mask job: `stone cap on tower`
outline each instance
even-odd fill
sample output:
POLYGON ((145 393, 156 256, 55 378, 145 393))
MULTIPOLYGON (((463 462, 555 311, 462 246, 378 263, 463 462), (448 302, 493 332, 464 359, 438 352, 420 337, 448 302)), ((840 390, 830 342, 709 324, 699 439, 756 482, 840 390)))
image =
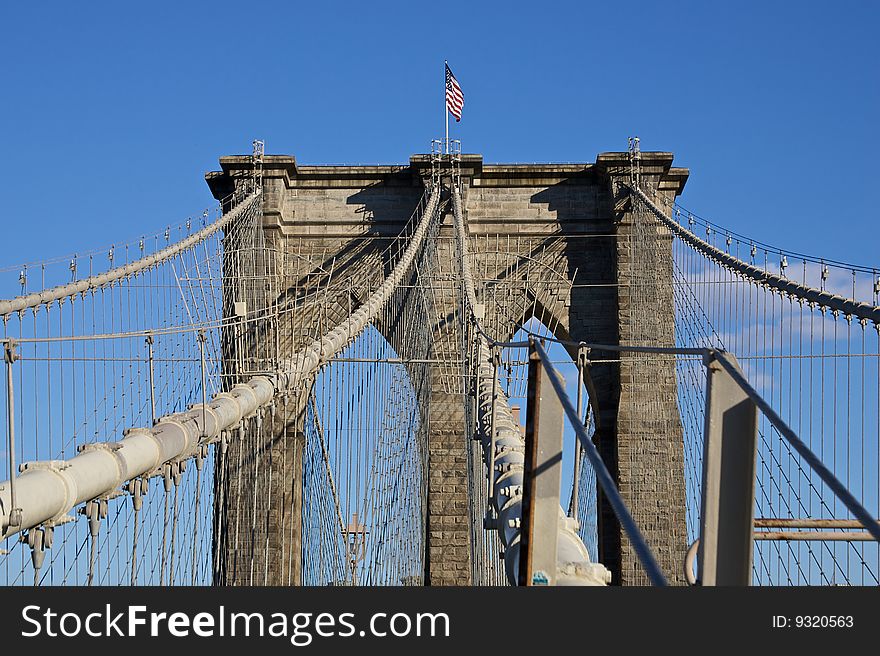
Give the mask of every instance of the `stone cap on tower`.
MULTIPOLYGON (((214 197, 218 199, 224 198, 233 192, 236 180, 249 178, 253 176, 254 165, 252 156, 246 155, 236 155, 220 157, 221 171, 212 171, 205 174, 206 181, 214 197)), ((295 156, 283 155, 264 155, 263 160, 263 178, 284 178, 288 183, 298 173, 295 156)))
MULTIPOLYGON (((642 176, 659 178, 658 187, 659 191, 674 191, 676 196, 681 195, 689 175, 689 169, 679 167, 672 167, 674 156, 672 152, 658 151, 641 151, 640 156, 640 170, 642 176)), ((609 177, 623 176, 630 177, 630 154, 626 152, 605 152, 598 155, 596 159, 595 167, 609 177)))
MULTIPOLYGON (((429 175, 432 159, 431 154, 413 154, 408 164, 376 165, 299 165, 293 155, 264 155, 262 167, 264 181, 272 181, 281 188, 303 187, 322 188, 361 188, 378 183, 404 186, 421 185, 425 176, 429 175)), ((460 158, 461 176, 469 186, 519 186, 548 185, 600 177, 613 178, 629 176, 630 170, 629 152, 601 152, 594 163, 535 163, 485 164, 481 154, 462 154, 460 158)), ((643 177, 656 180, 659 190, 681 194, 689 175, 688 168, 672 167, 674 153, 662 151, 643 151, 640 155, 640 170, 643 177)), ((206 172, 205 178, 215 198, 224 198, 234 190, 237 181, 253 176, 253 159, 248 155, 220 157, 221 171, 206 172)))

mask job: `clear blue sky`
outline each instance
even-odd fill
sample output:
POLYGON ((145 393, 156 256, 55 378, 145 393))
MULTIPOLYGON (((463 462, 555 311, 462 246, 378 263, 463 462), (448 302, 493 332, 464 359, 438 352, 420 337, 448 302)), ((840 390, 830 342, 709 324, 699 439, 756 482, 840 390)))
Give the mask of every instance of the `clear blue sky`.
POLYGON ((878 2, 569 2, 307 3, 304 2, 72 2, 6 3, 0 28, 1 221, 0 264, 38 259, 134 237, 180 221, 210 204, 202 173, 216 167, 218 156, 248 151, 253 137, 265 139, 269 153, 294 154, 303 163, 403 162, 443 132, 442 63, 447 57, 467 96, 463 120, 455 129, 467 152, 481 152, 487 161, 592 161, 598 152, 625 149, 628 135, 640 135, 644 150, 670 150, 692 173, 683 200, 688 207, 740 232, 790 249, 867 264, 877 264, 876 125, 880 112, 878 2))

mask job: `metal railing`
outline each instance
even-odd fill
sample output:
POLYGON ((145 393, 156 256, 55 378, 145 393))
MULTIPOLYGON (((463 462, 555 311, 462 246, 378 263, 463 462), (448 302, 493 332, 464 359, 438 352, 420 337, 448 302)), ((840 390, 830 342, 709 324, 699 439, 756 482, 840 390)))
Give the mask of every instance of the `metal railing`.
MULTIPOLYGON (((535 468, 530 468, 528 460, 529 446, 542 438, 535 435, 535 417, 540 414, 542 405, 549 408, 559 407, 568 419, 584 452, 594 469, 597 481, 629 539, 637 556, 653 585, 660 586, 668 585, 661 569, 625 503, 611 475, 586 430, 577 410, 566 392, 564 383, 556 372, 544 347, 534 337, 528 340, 529 356, 529 402, 526 431, 527 455, 527 480, 535 475, 535 468), (548 380, 559 405, 546 403, 544 381, 548 380), (547 373, 542 376, 540 369, 547 373)), ((540 532, 526 519, 524 535, 540 532)), ((530 487, 526 486, 525 497, 529 498, 530 487)), ((561 425, 561 416, 552 423, 561 425)), ((520 561, 530 562, 528 556, 520 561)), ((585 374, 589 378, 589 367, 585 374)))
MULTIPOLYGON (((532 576, 537 568, 551 562, 535 551, 541 548, 540 541, 529 537, 543 533, 542 519, 530 511, 548 493, 538 480, 547 471, 558 501, 558 482, 552 475, 555 454, 561 449, 560 425, 564 414, 595 473, 596 480, 629 540, 652 585, 666 585, 666 578, 626 503, 554 367, 543 342, 553 342, 584 350, 680 356, 700 355, 706 371, 706 389, 700 529, 699 538, 691 545, 684 562, 688 583, 702 585, 750 585, 754 539, 805 539, 801 534, 763 534, 755 528, 862 528, 865 532, 804 534, 816 539, 880 540, 880 523, 785 422, 744 376, 734 355, 718 349, 607 345, 579 343, 531 335, 527 342, 492 342, 491 347, 529 348, 528 398, 523 526, 524 557, 520 559, 524 577, 532 576), (754 515, 759 411, 836 496, 857 520, 755 519, 754 515), (691 571, 697 558, 698 575, 691 571)), ((594 416, 598 416, 595 390, 590 373, 590 360, 587 356, 582 378, 594 416)))

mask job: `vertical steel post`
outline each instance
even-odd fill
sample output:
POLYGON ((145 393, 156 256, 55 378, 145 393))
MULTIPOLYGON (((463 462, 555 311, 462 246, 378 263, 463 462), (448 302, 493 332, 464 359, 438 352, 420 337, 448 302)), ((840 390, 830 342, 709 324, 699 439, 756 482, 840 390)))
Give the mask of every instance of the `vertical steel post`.
POLYGON ((449 114, 448 105, 446 99, 446 70, 448 67, 448 61, 444 60, 444 104, 445 126, 445 146, 446 154, 449 155, 449 114))
POLYGON ((495 474, 494 461, 496 445, 496 437, 497 433, 496 424, 496 409, 498 394, 498 368, 500 364, 500 354, 498 348, 494 347, 491 353, 492 357, 492 391, 490 417, 490 446, 488 464, 489 464, 488 471, 489 482, 488 493, 490 498, 494 497, 495 485, 495 474))
POLYGON ((202 403, 202 432, 201 439, 207 438, 207 414, 206 410, 207 406, 206 373, 205 348, 206 337, 204 331, 200 329, 197 333, 197 340, 200 353, 201 381, 202 403))
MULTIPOLYGON (((579 490, 578 481, 580 473, 580 462, 581 446, 579 440, 575 437, 573 448, 573 469, 571 502, 569 510, 569 517, 578 518, 579 502, 579 490)), ((584 369, 586 358, 583 347, 579 346, 577 353, 577 370, 578 374, 577 385, 577 402, 576 409, 579 418, 583 416, 583 401, 584 369)))
POLYGON ((712 351, 703 357, 707 371, 701 515, 701 528, 698 561, 698 583, 707 586, 746 586, 750 584, 752 573, 754 508, 758 417, 756 404, 717 360, 724 357, 739 370, 736 359, 726 353, 712 351))
POLYGON ((199 447, 196 457, 196 485, 193 520, 192 562, 191 585, 196 585, 197 569, 197 542, 199 527, 199 514, 202 470, 208 447, 204 442, 208 438, 207 423, 207 385, 205 352, 206 338, 204 330, 200 329, 197 333, 197 338, 200 354, 202 401, 202 433, 199 447))
POLYGON ((535 339, 530 339, 529 353, 522 524, 521 529, 519 563, 519 584, 527 586, 540 585, 555 585, 557 554, 564 416, 562 405, 552 386, 543 384, 550 373, 543 365, 535 349, 535 339))
POLYGON ((8 517, 8 527, 19 526, 21 522, 21 512, 17 504, 15 485, 16 476, 15 443, 14 391, 12 365, 18 358, 15 352, 15 343, 11 340, 5 342, 4 351, 4 359, 6 364, 7 380, 7 387, 8 453, 11 508, 8 517))
POLYGON ((149 378, 151 411, 151 417, 152 425, 155 425, 156 421, 156 408, 155 397, 154 374, 154 369, 153 346, 154 340, 153 335, 148 335, 145 340, 148 348, 149 378))

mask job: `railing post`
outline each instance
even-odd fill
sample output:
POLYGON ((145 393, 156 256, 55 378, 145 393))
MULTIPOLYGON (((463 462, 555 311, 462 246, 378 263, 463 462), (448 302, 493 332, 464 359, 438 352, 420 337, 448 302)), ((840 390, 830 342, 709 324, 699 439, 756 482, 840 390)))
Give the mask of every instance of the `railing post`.
POLYGON ((535 340, 530 338, 529 355, 522 521, 519 560, 519 584, 528 586, 537 585, 556 585, 557 550, 564 418, 561 401, 551 386, 542 384, 551 373, 545 368, 535 348, 535 340))
POLYGON ((749 586, 752 574, 754 507, 758 417, 756 404, 718 361, 723 357, 739 371, 737 360, 727 353, 711 351, 704 355, 704 364, 707 370, 700 539, 698 561, 698 583, 705 586, 749 586))
POLYGON ((153 350, 154 338, 152 334, 148 334, 145 339, 148 350, 149 381, 150 395, 151 419, 151 426, 156 426, 156 404, 154 378, 154 361, 153 350))
POLYGON ((492 391, 490 417, 489 427, 490 431, 490 440, 488 475, 488 496, 493 499, 495 492, 495 474, 494 461, 496 446, 497 429, 496 426, 496 413, 498 394, 498 371, 500 364, 500 352, 498 347, 494 347, 491 352, 492 360, 492 391))
MULTIPOLYGON (((580 464, 582 448, 578 440, 574 439, 574 445, 573 462, 572 493, 569 511, 569 516, 577 519, 579 510, 579 490, 580 464)), ((577 353, 577 363, 576 361, 578 375, 577 384, 577 396, 576 409, 579 417, 583 417, 583 402, 584 370, 586 363, 587 355, 583 346, 579 346, 577 353)))
POLYGON ((13 363, 21 357, 15 351, 16 344, 12 341, 6 341, 4 345, 4 360, 6 364, 7 382, 7 445, 9 468, 10 496, 11 507, 7 519, 7 527, 0 525, 0 534, 5 529, 20 526, 22 518, 16 494, 16 479, 17 475, 15 453, 16 449, 15 436, 15 422, 14 407, 15 399, 13 383, 13 363))

